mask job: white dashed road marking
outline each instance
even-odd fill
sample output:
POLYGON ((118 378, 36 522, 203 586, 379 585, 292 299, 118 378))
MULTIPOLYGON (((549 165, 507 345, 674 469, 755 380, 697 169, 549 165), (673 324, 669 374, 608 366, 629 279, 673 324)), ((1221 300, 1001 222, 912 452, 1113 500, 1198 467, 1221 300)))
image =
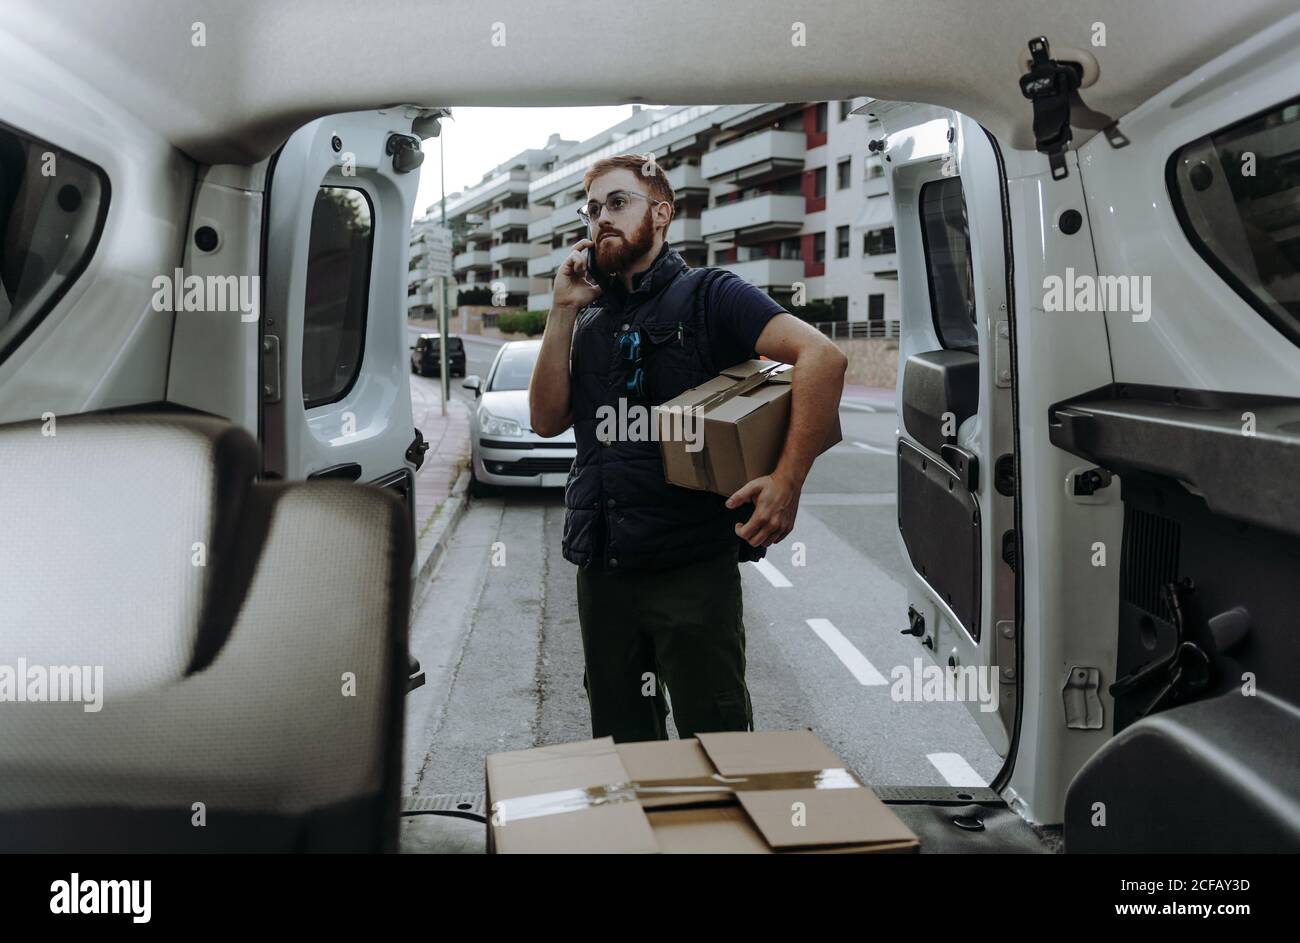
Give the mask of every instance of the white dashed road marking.
POLYGON ((861 685, 885 685, 889 682, 850 641, 827 619, 806 619, 810 627, 845 665, 861 685))
POLYGON ((859 448, 873 453, 890 456, 897 455, 896 450, 873 445, 866 443, 856 441, 851 444, 859 448))
POLYGON ((986 782, 969 764, 959 753, 934 753, 927 754, 927 758, 936 768, 950 786, 959 787, 981 787, 988 786, 986 782))
POLYGON ((767 580, 773 587, 780 588, 790 588, 793 584, 771 563, 767 559, 763 559, 756 561, 752 561, 753 565, 767 580))

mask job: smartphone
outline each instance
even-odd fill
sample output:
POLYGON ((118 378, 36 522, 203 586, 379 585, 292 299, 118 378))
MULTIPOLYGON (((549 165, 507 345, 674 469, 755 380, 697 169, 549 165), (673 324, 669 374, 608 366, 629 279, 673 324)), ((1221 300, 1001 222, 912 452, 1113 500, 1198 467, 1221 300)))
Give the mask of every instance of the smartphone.
POLYGON ((593 245, 586 250, 586 263, 587 269, 586 276, 588 280, 602 289, 602 291, 608 290, 612 281, 612 277, 602 272, 597 265, 595 246, 593 245))

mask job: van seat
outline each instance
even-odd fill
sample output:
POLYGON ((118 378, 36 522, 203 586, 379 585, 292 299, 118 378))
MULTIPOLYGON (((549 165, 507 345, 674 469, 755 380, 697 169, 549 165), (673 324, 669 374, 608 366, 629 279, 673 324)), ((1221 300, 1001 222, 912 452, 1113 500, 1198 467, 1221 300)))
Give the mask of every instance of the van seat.
POLYGON ((96 414, 59 418, 51 436, 36 421, 0 426, 0 518, 5 524, 0 553, 7 589, 0 601, 0 678, 21 659, 38 670, 72 666, 102 667, 102 704, 32 699, 0 705, 0 850, 383 850, 395 844, 412 544, 405 509, 395 494, 377 487, 340 482, 256 483, 257 445, 244 430, 212 416, 153 414, 96 414))

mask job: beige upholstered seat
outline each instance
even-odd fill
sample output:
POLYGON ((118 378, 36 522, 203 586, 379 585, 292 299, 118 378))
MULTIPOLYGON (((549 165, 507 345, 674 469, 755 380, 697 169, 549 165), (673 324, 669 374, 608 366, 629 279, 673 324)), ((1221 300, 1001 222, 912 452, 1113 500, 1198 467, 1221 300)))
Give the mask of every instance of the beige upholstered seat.
POLYGON ((154 848, 379 849, 395 839, 411 546, 405 510, 394 494, 353 483, 255 484, 256 445, 245 432, 214 417, 122 414, 67 417, 43 437, 39 421, 0 426, 0 521, 0 564, 7 590, 0 598, 0 678, 22 658, 30 671, 77 665, 103 668, 100 710, 78 701, 0 701, 0 849, 154 848))

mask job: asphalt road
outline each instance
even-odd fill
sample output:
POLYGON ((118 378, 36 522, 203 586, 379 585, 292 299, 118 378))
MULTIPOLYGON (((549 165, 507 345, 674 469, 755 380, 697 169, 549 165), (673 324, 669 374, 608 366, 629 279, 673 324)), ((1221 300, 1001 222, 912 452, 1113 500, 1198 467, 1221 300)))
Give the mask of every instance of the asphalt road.
MULTIPOLYGON (((962 704, 899 702, 890 698, 890 683, 870 683, 871 669, 888 679, 892 668, 929 656, 913 638, 898 634, 906 625, 906 562, 898 542, 894 493, 894 413, 845 408, 840 412, 844 441, 819 458, 804 490, 795 532, 770 552, 766 565, 742 565, 749 683, 758 729, 813 728, 867 783, 911 785, 979 785, 991 779, 1001 764, 962 704)), ((484 754, 590 737, 575 594, 575 568, 559 555, 563 510, 560 492, 522 489, 507 496, 475 501, 462 520, 412 628, 412 648, 425 666, 429 683, 407 697, 405 792, 426 795, 482 792, 484 754)), ((471 373, 478 349, 490 354, 481 341, 470 347, 471 373)))

